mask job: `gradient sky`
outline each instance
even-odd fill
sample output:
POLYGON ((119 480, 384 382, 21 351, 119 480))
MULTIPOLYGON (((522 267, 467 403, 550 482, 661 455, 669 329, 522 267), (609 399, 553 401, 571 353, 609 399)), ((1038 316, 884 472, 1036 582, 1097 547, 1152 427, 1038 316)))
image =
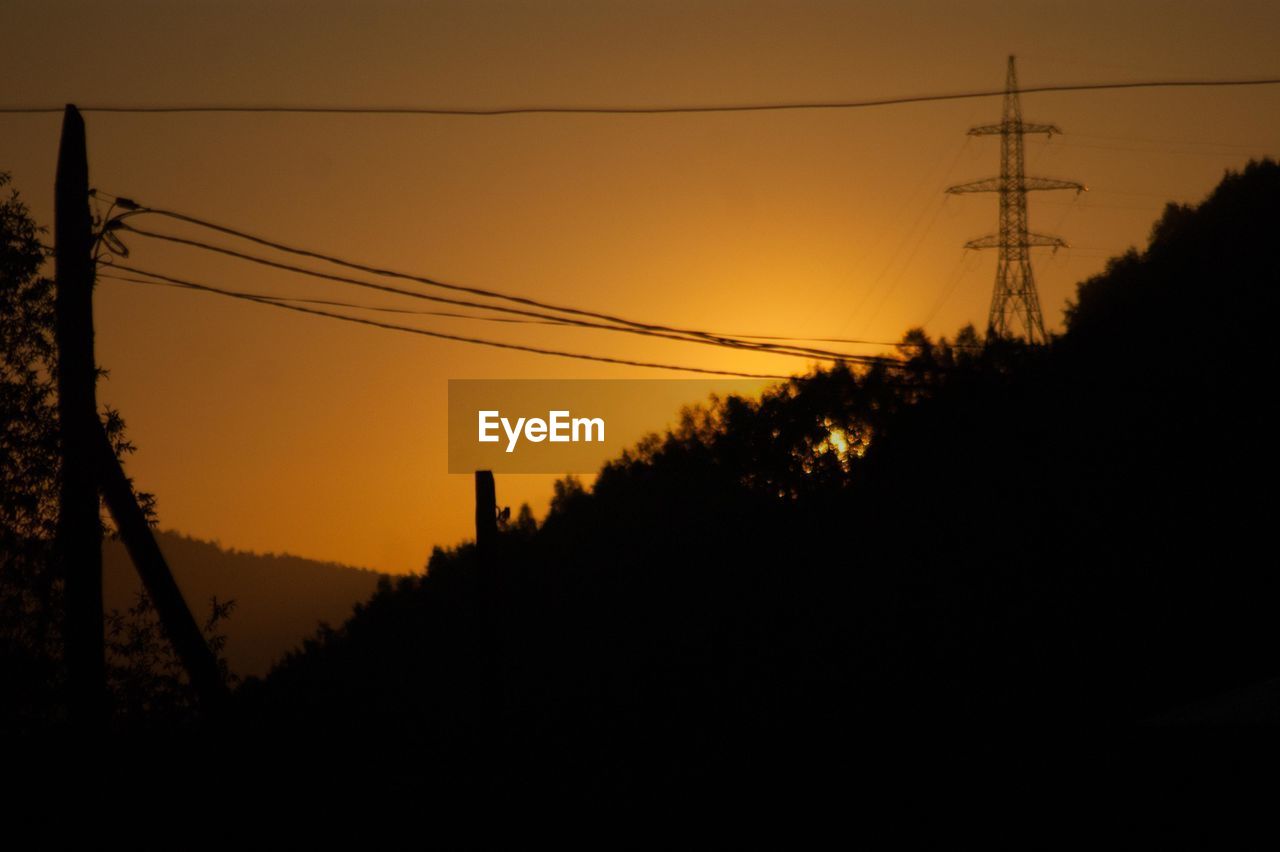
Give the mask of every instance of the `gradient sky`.
MULTIPOLYGON (((258 115, 87 115, 92 184, 105 190, 362 261, 649 320, 734 332, 897 339, 911 325, 947 335, 966 322, 985 323, 996 255, 961 251, 964 240, 995 230, 995 196, 945 197, 944 186, 997 173, 999 140, 966 138, 969 125, 999 120, 1000 102, 994 99, 844 111, 669 116, 373 117, 258 115)), ((50 2, 0 2, 0 101, 7 105, 216 104, 507 106, 838 100, 1001 87, 1007 53, 1017 53, 1022 84, 1280 75, 1280 5, 1273 2, 613 2, 50 2)), ((471 479, 446 474, 445 405, 448 378, 662 377, 676 374, 492 350, 341 324, 188 292, 102 281, 96 296, 98 361, 112 371, 98 398, 122 411, 138 451, 127 464, 140 487, 157 493, 161 525, 244 549, 282 551, 398 572, 419 570, 434 545, 451 545, 472 534, 471 479)), ((1024 117, 1061 125, 1064 137, 1028 139, 1028 172, 1086 182, 1089 194, 1039 193, 1030 202, 1032 228, 1064 236, 1075 248, 1035 258, 1046 322, 1056 329, 1076 282, 1100 270, 1108 256, 1143 241, 1165 200, 1195 201, 1251 156, 1280 154, 1280 87, 1026 95, 1024 117)), ((793 360, 589 331, 420 320, 421 326, 618 356, 767 372, 803 368, 793 360)), ((134 238, 129 241, 137 265, 231 288, 390 301, 134 238)), ((41 222, 50 223, 59 116, 0 116, 0 161, 41 222)), ((499 476, 499 503, 545 510, 552 476, 499 476)), ((672 413, 654 412, 655 429, 672 413)))

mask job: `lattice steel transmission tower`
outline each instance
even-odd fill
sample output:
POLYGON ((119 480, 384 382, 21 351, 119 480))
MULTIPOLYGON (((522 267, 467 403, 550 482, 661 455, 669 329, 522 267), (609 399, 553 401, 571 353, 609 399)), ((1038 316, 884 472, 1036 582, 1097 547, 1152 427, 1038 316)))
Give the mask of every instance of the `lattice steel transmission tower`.
POLYGON ((1030 190, 1066 189, 1086 190, 1082 184, 1071 181, 1026 176, 1024 170, 1023 136, 1029 133, 1053 134, 1062 132, 1054 125, 1022 122, 1014 57, 1008 57, 1006 90, 1003 101, 1003 117, 1000 123, 973 127, 967 133, 972 136, 1001 135, 1001 176, 948 187, 947 193, 999 192, 1000 196, 999 233, 968 241, 965 248, 999 248, 999 258, 988 323, 988 334, 1007 337, 1021 330, 1029 342, 1045 343, 1047 339, 1028 250, 1033 247, 1066 247, 1067 243, 1058 237, 1028 231, 1027 194, 1030 190))

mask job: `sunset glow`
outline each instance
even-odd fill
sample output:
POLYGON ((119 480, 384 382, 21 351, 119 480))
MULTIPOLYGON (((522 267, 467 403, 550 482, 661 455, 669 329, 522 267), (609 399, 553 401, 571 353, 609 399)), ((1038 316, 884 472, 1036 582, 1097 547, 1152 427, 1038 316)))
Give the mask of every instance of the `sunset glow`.
MULTIPOLYGON (((961 249, 965 241, 994 229, 994 198, 944 196, 946 185, 998 173, 998 142, 965 136, 970 125, 999 120, 998 98, 857 110, 662 116, 367 117, 276 115, 88 115, 90 175, 94 187, 287 242, 384 267, 647 319, 733 333, 895 341, 913 325, 940 336, 985 319, 996 257, 961 249)), ((1157 3, 1004 6, 996 26, 991 5, 813 3, 325 3, 110 5, 83 3, 5 4, 3 29, 24 34, 0 56, 7 102, 104 104, 230 103, 502 105, 796 101, 999 88, 1007 53, 1017 53, 1024 84, 1274 72, 1275 4, 1239 4, 1248 13, 1221 14, 1208 4, 1171 16, 1157 3), (69 36, 60 24, 69 15, 81 22, 69 36)), ((298 553, 402 574, 421 570, 433 546, 451 546, 473 535, 472 480, 446 473, 446 386, 449 378, 678 378, 672 372, 572 361, 376 331, 173 289, 101 280, 96 294, 98 362, 111 371, 98 398, 121 412, 138 451, 127 463, 140 488, 157 494, 160 525, 249 550, 298 553)), ((1027 95, 1026 117, 1058 123, 1064 135, 1027 140, 1027 166, 1039 174, 1082 179, 1092 191, 1032 198, 1031 227, 1065 236, 1074 248, 1034 257, 1046 324, 1057 330, 1074 287, 1131 245, 1141 246, 1166 201, 1196 201, 1230 169, 1280 148, 1280 91, 1275 88, 1027 95)), ((792 374, 809 366, 799 359, 578 329, 408 317, 413 325, 522 343, 740 371, 792 374)), ((131 262, 223 287, 340 300, 343 288, 124 234, 131 262)), ((50 223, 59 116, 5 116, 0 158, 41 222, 50 223)), ((498 477, 498 503, 546 512, 554 475, 498 477)), ((825 448, 840 455, 864 449, 833 428, 825 448)), ((667 425, 676 412, 653 412, 653 429, 667 425)), ((372 303, 401 306, 404 300, 365 294, 372 303)), ((849 345, 858 352, 889 352, 885 345, 849 345)))

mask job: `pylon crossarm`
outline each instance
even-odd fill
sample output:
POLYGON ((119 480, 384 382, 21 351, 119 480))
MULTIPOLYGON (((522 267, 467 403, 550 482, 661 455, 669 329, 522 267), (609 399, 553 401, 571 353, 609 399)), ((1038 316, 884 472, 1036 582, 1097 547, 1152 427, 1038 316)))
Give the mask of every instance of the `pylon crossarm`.
POLYGON ((983 237, 977 238, 969 241, 964 244, 964 249, 980 249, 999 248, 1002 244, 999 235, 988 235, 983 237))
POLYGON ((1032 177, 1024 177, 1022 188, 1029 191, 1034 190, 1046 190, 1071 189, 1081 192, 1087 191, 1087 187, 1079 182, 1048 178, 1032 177))
POLYGON ((1026 241, 1024 245, 1032 247, 1069 248, 1069 244, 1062 238, 1055 236, 1028 232, 1026 241))
POLYGON ((983 192, 998 192, 1002 190, 1001 178, 993 177, 967 183, 955 185, 947 188, 946 192, 950 194, 959 194, 983 192))
POLYGON ((1025 134, 1045 134, 1050 136, 1063 133, 1057 125, 1020 122, 1011 122, 1003 123, 981 125, 973 127, 968 131, 968 135, 974 136, 991 135, 1000 135, 1006 132, 1016 131, 1025 134))
POLYGON ((1003 239, 1000 235, 988 235, 968 241, 963 246, 967 249, 1000 249, 1044 247, 1055 248, 1068 248, 1066 241, 1058 237, 1028 232, 1024 241, 1003 239))

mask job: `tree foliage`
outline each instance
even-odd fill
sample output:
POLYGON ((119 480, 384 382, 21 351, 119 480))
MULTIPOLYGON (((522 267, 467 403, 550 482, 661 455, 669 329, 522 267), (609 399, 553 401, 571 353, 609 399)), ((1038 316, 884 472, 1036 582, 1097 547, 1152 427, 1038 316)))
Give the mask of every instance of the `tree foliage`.
POLYGON ((60 679, 60 584, 57 579, 52 550, 56 524, 57 416, 54 384, 53 283, 41 274, 46 256, 39 229, 5 173, 0 173, 0 190, 6 193, 0 208, 0 466, 0 652, 9 692, 19 700, 5 703, 4 714, 21 718, 39 717, 60 679))
POLYGON ((548 516, 538 529, 500 535, 498 576, 481 571, 472 545, 434 552, 426 576, 387 585, 345 625, 327 631, 245 694, 247 713, 301 740, 338 731, 390 730, 455 778, 488 784, 496 771, 603 777, 748 769, 799 754, 868 754, 891 732, 987 731, 1003 738, 1024 730, 1105 731, 1275 671, 1277 577, 1259 553, 1269 551, 1269 517, 1255 491, 1275 477, 1272 320, 1280 276, 1271 236, 1280 232, 1280 165, 1265 160, 1228 177, 1202 206, 1167 208, 1144 251, 1132 251, 1080 286, 1063 335, 1044 347, 981 338, 969 327, 948 343, 911 330, 904 338, 905 370, 823 370, 780 384, 757 401, 731 397, 687 410, 676 429, 650 437, 604 468, 590 491, 572 478, 558 483, 548 516))

